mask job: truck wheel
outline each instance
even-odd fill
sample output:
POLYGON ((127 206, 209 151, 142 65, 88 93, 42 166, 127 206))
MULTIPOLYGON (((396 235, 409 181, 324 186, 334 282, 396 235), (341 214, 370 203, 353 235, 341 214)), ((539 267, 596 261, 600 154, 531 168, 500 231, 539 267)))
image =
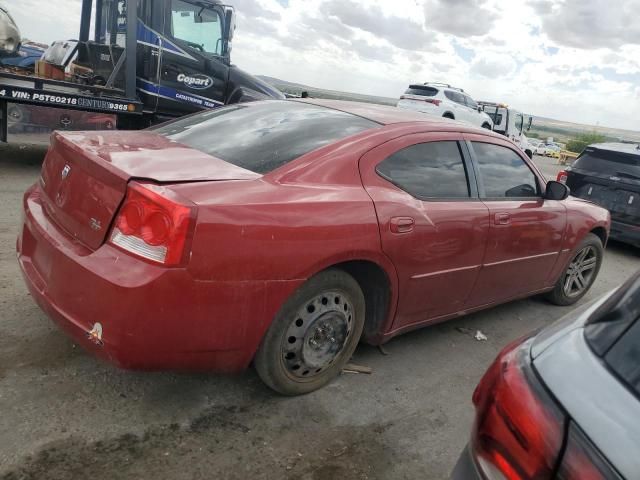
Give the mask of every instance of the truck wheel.
POLYGON ((588 233, 580 244, 568 266, 567 270, 563 273, 552 291, 547 294, 547 298, 550 302, 561 306, 565 306, 574 304, 586 294, 593 284, 599 272, 604 254, 604 249, 601 241, 599 237, 592 233, 588 233))
POLYGON ((365 299, 359 285, 349 274, 337 269, 328 269, 312 277, 288 299, 278 313, 262 341, 254 361, 257 372, 266 385, 284 395, 297 395, 309 393, 322 387, 339 374, 352 355, 361 337, 365 316, 365 299))

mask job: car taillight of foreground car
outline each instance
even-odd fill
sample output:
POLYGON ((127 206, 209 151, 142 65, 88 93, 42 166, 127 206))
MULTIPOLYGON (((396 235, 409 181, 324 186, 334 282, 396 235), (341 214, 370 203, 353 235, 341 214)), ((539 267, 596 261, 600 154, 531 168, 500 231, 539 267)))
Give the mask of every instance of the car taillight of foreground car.
MULTIPOLYGON (((473 402, 476 408, 476 418, 470 445, 470 453, 479 478, 491 480, 544 480, 548 479, 581 480, 616 479, 621 478, 604 463, 593 459, 599 456, 590 451, 590 447, 583 435, 567 417, 563 410, 550 395, 537 377, 530 359, 530 341, 518 341, 503 349, 480 382, 473 395, 473 402)), ((454 479, 470 479, 468 471, 461 475, 460 463, 452 475, 454 479)))
POLYGON ((189 205, 183 200, 177 198, 176 194, 160 186, 149 184, 134 183, 129 184, 126 197, 119 211, 110 236, 110 243, 128 252, 151 261, 167 266, 178 266, 185 263, 188 252, 187 246, 192 234, 195 216, 195 207, 189 205))

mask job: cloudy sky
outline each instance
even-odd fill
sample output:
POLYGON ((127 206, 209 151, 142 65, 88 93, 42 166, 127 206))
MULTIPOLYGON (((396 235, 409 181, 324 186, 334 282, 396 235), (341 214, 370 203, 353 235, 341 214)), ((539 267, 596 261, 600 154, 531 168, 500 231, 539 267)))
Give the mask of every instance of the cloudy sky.
MULTIPOLYGON (((582 123, 640 130, 640 0, 229 0, 237 9, 239 15, 232 57, 234 63, 252 73, 268 75, 318 87, 393 97, 398 97, 411 82, 440 81, 462 87, 477 100, 502 101, 533 114, 582 123)), ((10 7, 25 36, 48 43, 55 39, 77 37, 80 0, 0 0, 10 7)))

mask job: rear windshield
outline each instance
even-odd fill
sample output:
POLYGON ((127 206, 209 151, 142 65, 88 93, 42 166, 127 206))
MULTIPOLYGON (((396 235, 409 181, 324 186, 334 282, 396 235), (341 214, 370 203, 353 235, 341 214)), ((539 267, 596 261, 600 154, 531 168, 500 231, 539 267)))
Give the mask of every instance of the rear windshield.
POLYGON ((332 109, 293 101, 267 101, 253 104, 240 104, 205 112, 175 121, 157 128, 155 132, 165 136, 172 140, 196 149, 253 172, 263 174, 270 172, 309 152, 365 130, 380 126, 373 121, 332 109))
POLYGON ((405 92, 405 94, 424 96, 430 97, 434 96, 438 93, 438 89, 431 87, 422 86, 416 85, 411 85, 405 92))
POLYGON ((586 149, 582 155, 574 162, 573 167, 583 170, 615 176, 629 176, 632 178, 640 178, 640 155, 636 155, 610 151, 590 149, 586 149))

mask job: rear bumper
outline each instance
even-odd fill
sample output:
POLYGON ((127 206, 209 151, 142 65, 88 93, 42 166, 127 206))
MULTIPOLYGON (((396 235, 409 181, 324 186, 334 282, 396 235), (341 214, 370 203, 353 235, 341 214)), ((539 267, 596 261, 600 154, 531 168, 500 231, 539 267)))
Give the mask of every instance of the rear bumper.
POLYGON ((623 223, 622 222, 612 221, 610 233, 610 238, 619 241, 630 244, 635 246, 640 247, 640 225, 635 225, 623 223))
POLYGON ((483 480, 484 478, 479 471, 474 460, 473 460, 469 445, 462 452, 450 478, 452 480, 483 480))
POLYGON ((215 282, 194 279, 187 269, 168 269, 133 257, 107 244, 93 251, 79 244, 50 221, 42 209, 37 188, 32 188, 24 196, 24 224, 17 242, 18 259, 27 287, 42 310, 76 342, 92 353, 122 368, 137 369, 193 369, 232 372, 240 371, 248 366, 263 335, 282 302, 299 285, 301 281, 281 282, 215 282), (96 344, 87 334, 99 322, 103 331, 102 342, 96 344))

